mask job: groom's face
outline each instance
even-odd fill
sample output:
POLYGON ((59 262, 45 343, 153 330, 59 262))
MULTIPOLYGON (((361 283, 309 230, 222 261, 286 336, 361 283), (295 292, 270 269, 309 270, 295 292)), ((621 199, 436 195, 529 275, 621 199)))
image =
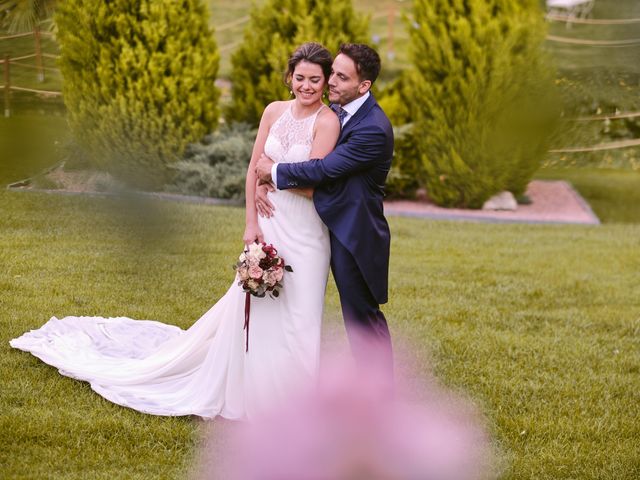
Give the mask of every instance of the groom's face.
POLYGON ((341 105, 345 105, 366 93, 370 89, 371 82, 367 80, 362 81, 358 75, 354 61, 349 57, 341 53, 336 56, 332 66, 332 71, 328 82, 329 88, 329 101, 341 105))

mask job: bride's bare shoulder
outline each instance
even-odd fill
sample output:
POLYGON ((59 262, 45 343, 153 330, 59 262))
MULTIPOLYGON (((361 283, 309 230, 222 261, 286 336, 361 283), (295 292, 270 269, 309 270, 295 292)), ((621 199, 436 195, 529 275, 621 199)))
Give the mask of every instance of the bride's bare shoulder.
POLYGON ((324 129, 336 133, 340 133, 340 126, 339 121, 337 115, 328 107, 324 107, 326 108, 322 108, 318 115, 316 122, 316 129, 324 129))
POLYGON ((267 105, 263 113, 263 119, 270 120, 272 121, 279 117, 285 110, 292 101, 274 101, 267 105))

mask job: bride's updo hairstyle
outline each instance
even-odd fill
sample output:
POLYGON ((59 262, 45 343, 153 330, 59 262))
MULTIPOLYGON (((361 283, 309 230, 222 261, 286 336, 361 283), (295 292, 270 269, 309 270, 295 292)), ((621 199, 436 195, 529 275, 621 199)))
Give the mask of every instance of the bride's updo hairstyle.
POLYGON ((297 65, 303 61, 319 65, 323 72, 325 78, 325 82, 327 82, 331 73, 331 69, 333 61, 331 53, 324 47, 321 44, 313 42, 308 42, 299 46, 290 57, 288 61, 288 68, 285 77, 285 82, 289 87, 289 82, 297 65))

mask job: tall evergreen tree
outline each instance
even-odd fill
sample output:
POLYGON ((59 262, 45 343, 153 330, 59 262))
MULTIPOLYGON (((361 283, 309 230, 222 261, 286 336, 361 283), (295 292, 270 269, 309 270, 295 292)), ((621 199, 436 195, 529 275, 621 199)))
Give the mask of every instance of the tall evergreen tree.
POLYGON ((226 118, 231 121, 241 121, 257 125, 264 108, 271 101, 288 98, 288 90, 283 81, 283 77, 289 56, 298 45, 308 41, 317 41, 335 53, 340 44, 346 42, 366 42, 368 31, 368 18, 356 14, 350 0, 338 1, 298 0, 268 0, 263 6, 252 10, 250 22, 245 31, 243 42, 234 53, 232 57, 232 101, 226 113, 226 118))
POLYGON ((64 78, 63 88, 70 126, 76 140, 95 166, 106 169, 139 186, 156 188, 166 180, 167 166, 179 158, 187 144, 198 140, 217 126, 219 93, 214 85, 219 61, 217 47, 208 25, 208 13, 201 0, 117 0, 106 2, 95 0, 66 0, 59 4, 56 16, 61 53, 60 67, 64 78))
POLYGON ((548 101, 552 93, 552 76, 542 49, 545 27, 538 0, 415 0, 410 30, 413 68, 406 74, 403 92, 414 125, 412 137, 424 176, 423 181, 431 198, 441 205, 478 208, 490 196, 503 190, 510 190, 516 195, 522 194, 544 155, 548 130, 553 124, 553 114, 548 101))

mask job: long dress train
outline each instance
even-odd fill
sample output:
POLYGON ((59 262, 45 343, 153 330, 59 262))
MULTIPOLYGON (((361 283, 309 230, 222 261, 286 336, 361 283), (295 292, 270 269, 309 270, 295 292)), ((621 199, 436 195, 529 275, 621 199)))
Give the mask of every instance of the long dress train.
MULTIPOLYGON (((135 320, 124 317, 107 318, 99 317, 69 316, 60 319, 53 317, 39 329, 30 331, 10 342, 12 347, 29 352, 58 369, 62 375, 90 382, 92 389, 112 402, 143 412, 158 415, 196 415, 207 418, 220 416, 231 419, 245 419, 283 400, 292 387, 314 378, 318 366, 321 322, 330 255, 328 231, 318 216, 311 200, 287 191, 275 191, 269 196, 276 209, 272 218, 258 218, 266 243, 272 243, 295 272, 285 274, 283 290, 277 299, 251 297, 250 349, 245 354, 244 317, 245 295, 235 280, 222 298, 187 330, 150 320, 135 320)), ((276 162, 298 162, 309 159, 315 121, 319 112, 303 119, 294 119, 290 105, 271 128, 265 146, 265 153, 276 162)))

